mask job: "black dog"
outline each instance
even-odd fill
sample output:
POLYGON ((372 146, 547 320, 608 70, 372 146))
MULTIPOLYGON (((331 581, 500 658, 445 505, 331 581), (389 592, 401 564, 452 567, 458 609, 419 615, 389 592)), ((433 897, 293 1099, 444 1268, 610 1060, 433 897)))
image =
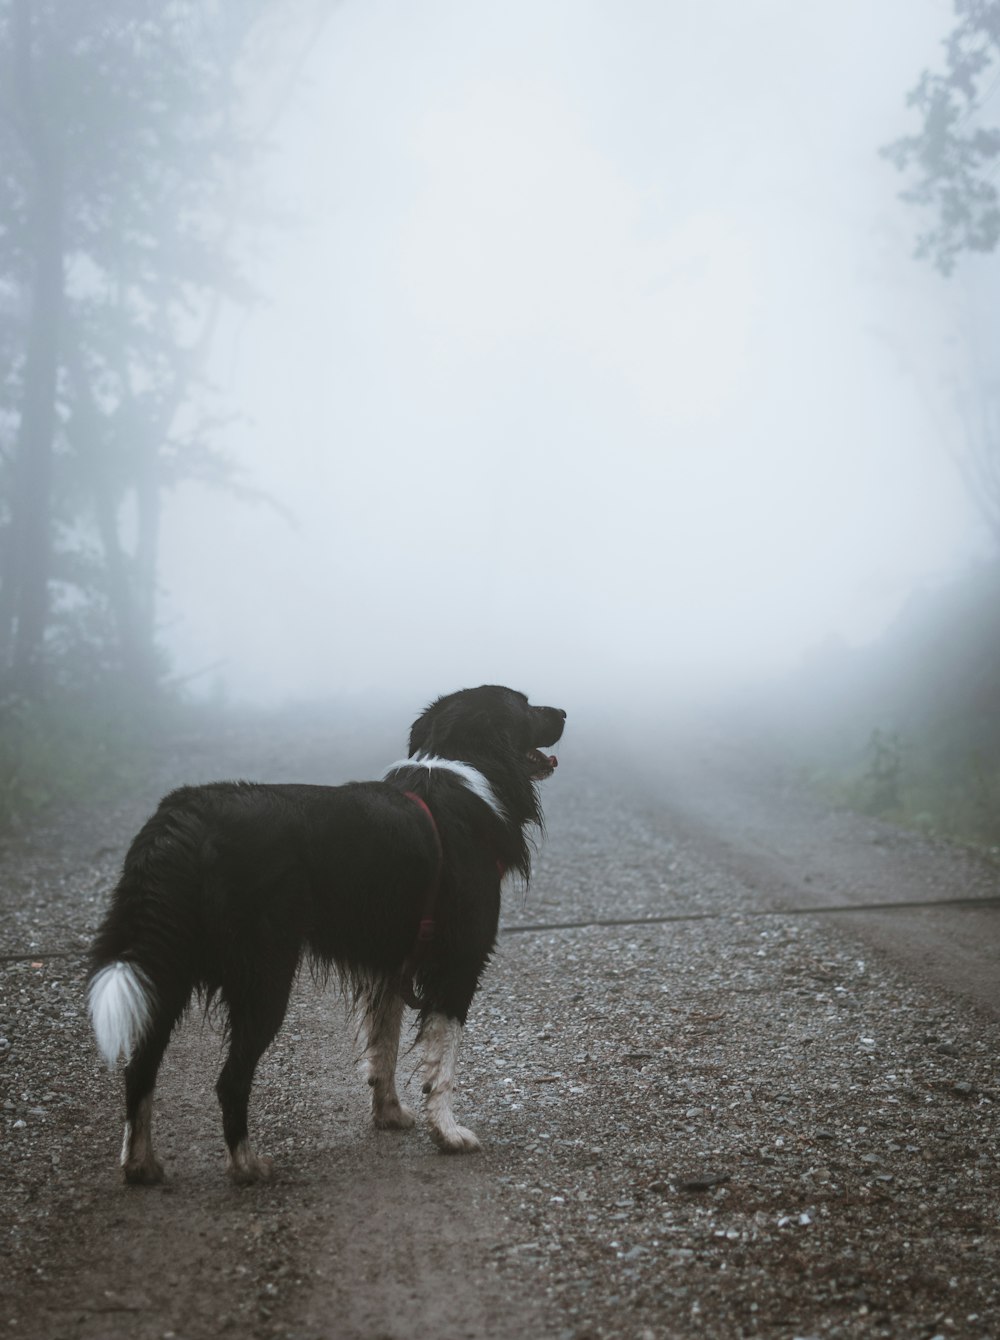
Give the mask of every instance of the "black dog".
POLYGON ((126 1052, 126 1124, 122 1160, 126 1182, 155 1183, 164 1175, 151 1144, 152 1095, 159 1065, 174 1028, 195 991, 208 1003, 218 997, 228 1012, 228 1055, 216 1085, 232 1174, 241 1183, 268 1177, 271 1164, 255 1155, 248 1141, 247 1107, 256 1064, 282 1024, 293 979, 304 956, 322 973, 334 969, 363 1010, 374 1121, 378 1127, 409 1128, 415 1118, 396 1096, 395 1072, 404 1000, 419 1009, 423 1088, 431 1136, 443 1151, 475 1151, 478 1139, 454 1120, 450 1097, 461 1030, 497 935, 502 877, 510 870, 529 876, 528 826, 543 823, 535 783, 551 774, 557 760, 539 751, 561 738, 566 714, 562 709, 530 706, 524 695, 496 685, 441 697, 418 718, 410 733, 409 758, 389 768, 384 780, 332 787, 224 782, 176 790, 165 798, 131 844, 112 903, 93 944, 89 1004, 98 1044, 110 1067, 126 1052))

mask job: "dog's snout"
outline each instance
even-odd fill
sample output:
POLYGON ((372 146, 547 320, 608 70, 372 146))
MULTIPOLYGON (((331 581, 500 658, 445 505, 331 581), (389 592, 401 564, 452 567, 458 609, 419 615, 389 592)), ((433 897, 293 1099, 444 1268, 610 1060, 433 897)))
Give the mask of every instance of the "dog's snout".
POLYGON ((554 744, 561 738, 567 717, 566 710, 555 707, 547 707, 540 709, 543 714, 538 720, 543 723, 548 738, 545 743, 554 744))

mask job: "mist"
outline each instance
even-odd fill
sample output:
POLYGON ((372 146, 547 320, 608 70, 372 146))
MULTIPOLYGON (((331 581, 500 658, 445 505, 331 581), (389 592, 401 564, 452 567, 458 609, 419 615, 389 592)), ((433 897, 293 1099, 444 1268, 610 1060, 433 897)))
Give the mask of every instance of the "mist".
MULTIPOLYGON (((955 314, 978 277, 948 280, 913 259, 914 211, 898 199, 903 182, 877 149, 914 126, 904 98, 922 68, 938 64, 951 5, 897 0, 806 7, 788 0, 713 0, 697 5, 566 3, 485 5, 348 1, 333 11, 297 73, 249 191, 289 224, 255 232, 242 258, 262 301, 221 321, 211 358, 211 380, 236 417, 224 445, 272 507, 182 484, 168 500, 161 542, 162 633, 178 676, 203 689, 255 702, 398 691, 419 697, 480 681, 514 682, 539 698, 717 686, 784 671, 829 638, 864 645, 891 623, 913 590, 942 581, 984 549, 984 537, 949 453, 955 314)), ((268 114, 269 52, 257 52, 245 78, 248 120, 268 114)))
POLYGON ((400 1335, 470 1336, 983 1334, 997 1311, 997 1031, 1000 985, 1000 0, 0 0, 0 1005, 6 1330, 25 1336, 400 1335))

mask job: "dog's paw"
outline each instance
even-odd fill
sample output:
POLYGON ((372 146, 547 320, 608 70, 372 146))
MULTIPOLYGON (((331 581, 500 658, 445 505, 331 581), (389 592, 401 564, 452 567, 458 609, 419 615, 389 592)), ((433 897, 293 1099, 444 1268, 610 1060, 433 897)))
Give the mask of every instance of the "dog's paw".
POLYGON ((231 1162, 229 1166, 229 1174, 232 1181, 237 1185, 252 1185, 269 1181, 273 1174, 273 1165, 270 1159, 264 1158, 255 1158, 250 1162, 243 1162, 238 1165, 231 1162))
POLYGON ((373 1120, 376 1128, 390 1130, 403 1130, 412 1128, 416 1119, 414 1112, 396 1100, 384 1103, 378 1110, 373 1109, 373 1120))
POLYGON ((238 1185, 251 1185, 270 1180, 273 1174, 273 1164, 270 1159, 256 1155, 247 1143, 243 1142, 230 1152, 228 1170, 231 1180, 238 1185))
POLYGON ((451 1123, 446 1127, 431 1127, 431 1136, 438 1148, 445 1153, 471 1153, 481 1150, 480 1143, 474 1132, 455 1123, 451 1123))
POLYGON ((148 1186, 157 1185, 164 1181, 164 1171, 162 1165, 151 1154, 142 1159, 126 1160, 123 1166, 124 1180, 129 1185, 144 1185, 148 1186))

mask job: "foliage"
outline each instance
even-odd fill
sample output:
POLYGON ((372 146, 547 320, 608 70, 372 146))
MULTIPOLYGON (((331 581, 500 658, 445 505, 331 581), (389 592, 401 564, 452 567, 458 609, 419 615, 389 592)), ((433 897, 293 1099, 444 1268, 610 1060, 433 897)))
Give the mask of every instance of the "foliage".
POLYGON ((915 598, 877 643, 864 649, 829 648, 806 667, 784 705, 789 712, 784 731, 795 734, 797 759, 830 796, 861 812, 935 833, 993 847, 1000 846, 1000 562, 980 566, 950 585, 915 598))
POLYGON ((119 693, 105 692, 101 697, 88 694, 52 695, 46 703, 9 697, 0 704, 0 829, 55 804, 104 803, 119 799, 144 778, 156 739, 156 716, 151 716, 148 703, 124 703, 119 693))
POLYGON ((225 486, 240 482, 237 469, 214 444, 210 393, 201 371, 220 301, 247 303, 254 297, 235 259, 236 186, 255 146, 240 128, 239 58, 267 0, 161 3, 157 0, 0 0, 0 431, 0 673, 20 695, 35 695, 75 621, 81 624, 69 641, 86 643, 102 620, 105 659, 120 674, 150 687, 156 680, 155 615, 160 507, 163 489, 190 477, 225 486))
POLYGON ((866 748, 866 767, 855 790, 857 807, 870 814, 887 816, 899 812, 902 801, 901 785, 903 768, 902 745, 898 732, 875 727, 866 748))
POLYGON ((920 132, 900 138, 880 152, 901 171, 915 171, 917 180, 901 194, 905 201, 932 211, 934 221, 918 235, 917 256, 931 261, 945 276, 951 273, 961 251, 993 252, 1000 238, 1000 199, 996 179, 1000 164, 1000 127, 980 124, 980 116, 1000 86, 1000 0, 955 0, 956 26, 945 41, 947 69, 944 73, 923 72, 907 100, 923 119, 920 132))

